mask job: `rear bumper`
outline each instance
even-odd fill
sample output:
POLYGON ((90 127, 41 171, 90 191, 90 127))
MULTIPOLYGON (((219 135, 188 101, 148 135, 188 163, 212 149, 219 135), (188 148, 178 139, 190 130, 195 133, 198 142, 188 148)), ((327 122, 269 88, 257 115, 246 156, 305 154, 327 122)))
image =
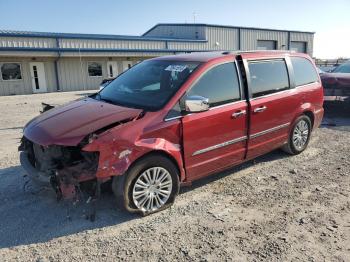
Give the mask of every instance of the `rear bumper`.
POLYGON ((25 152, 20 152, 20 161, 21 165, 26 172, 33 181, 38 184, 43 185, 49 185, 50 183, 50 176, 44 173, 39 171, 33 167, 28 158, 28 154, 25 152))

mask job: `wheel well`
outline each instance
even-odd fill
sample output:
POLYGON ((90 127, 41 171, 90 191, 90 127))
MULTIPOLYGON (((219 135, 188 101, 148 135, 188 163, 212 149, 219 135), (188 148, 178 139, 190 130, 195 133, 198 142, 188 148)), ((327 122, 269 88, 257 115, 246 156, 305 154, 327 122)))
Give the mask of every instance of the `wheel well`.
POLYGON ((311 121, 311 129, 313 129, 314 123, 314 114, 310 111, 307 111, 303 112, 303 114, 309 117, 311 121))
POLYGON ((137 162, 141 160, 146 157, 150 156, 151 155, 159 155, 167 158, 172 161, 175 166, 176 166, 179 176, 181 175, 181 172, 178 164, 175 158, 166 152, 161 150, 153 150, 143 155, 134 161, 134 162, 129 168, 137 162))

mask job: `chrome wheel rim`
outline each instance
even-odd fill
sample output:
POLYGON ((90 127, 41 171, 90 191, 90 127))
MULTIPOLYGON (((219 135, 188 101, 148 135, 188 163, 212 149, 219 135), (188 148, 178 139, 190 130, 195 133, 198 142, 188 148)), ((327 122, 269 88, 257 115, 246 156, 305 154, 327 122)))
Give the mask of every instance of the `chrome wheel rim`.
POLYGON ((134 185, 132 195, 135 206, 139 209, 145 212, 149 212, 154 211, 162 207, 166 203, 169 198, 171 194, 172 188, 172 178, 169 172, 165 169, 161 167, 153 167, 144 171, 137 179, 134 185))
POLYGON ((306 121, 304 120, 300 120, 295 127, 293 133, 293 143, 295 147, 299 150, 303 149, 305 146, 307 142, 309 134, 309 127, 306 121))

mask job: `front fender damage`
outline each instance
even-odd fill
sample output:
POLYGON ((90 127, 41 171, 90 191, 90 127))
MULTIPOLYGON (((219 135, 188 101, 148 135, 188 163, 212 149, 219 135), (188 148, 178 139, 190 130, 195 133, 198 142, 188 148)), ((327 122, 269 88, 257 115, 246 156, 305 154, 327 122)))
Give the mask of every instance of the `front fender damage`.
POLYGON ((173 158, 179 168, 181 181, 185 180, 185 172, 183 166, 181 150, 180 144, 172 143, 162 138, 149 138, 137 140, 133 143, 127 140, 118 140, 112 139, 113 143, 106 143, 110 139, 101 137, 92 143, 83 148, 84 150, 93 152, 94 151, 98 151, 100 155, 98 167, 96 174, 96 179, 104 179, 125 174, 125 173, 130 167, 130 165, 138 159, 147 154, 153 152, 161 152, 173 158))

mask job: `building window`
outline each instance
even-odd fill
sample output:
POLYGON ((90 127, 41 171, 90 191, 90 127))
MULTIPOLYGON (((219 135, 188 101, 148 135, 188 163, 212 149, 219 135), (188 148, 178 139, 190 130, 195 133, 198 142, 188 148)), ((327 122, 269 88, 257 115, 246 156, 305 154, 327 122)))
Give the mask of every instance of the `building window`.
POLYGON ((1 66, 1 70, 2 80, 20 80, 22 79, 21 72, 21 67, 19 63, 3 63, 1 66))
POLYGON ((102 75, 102 64, 97 62, 89 62, 88 65, 88 73, 90 77, 101 77, 102 75))
POLYGON ((277 48, 277 41, 271 40, 258 40, 257 43, 257 49, 260 50, 276 50, 277 48))

